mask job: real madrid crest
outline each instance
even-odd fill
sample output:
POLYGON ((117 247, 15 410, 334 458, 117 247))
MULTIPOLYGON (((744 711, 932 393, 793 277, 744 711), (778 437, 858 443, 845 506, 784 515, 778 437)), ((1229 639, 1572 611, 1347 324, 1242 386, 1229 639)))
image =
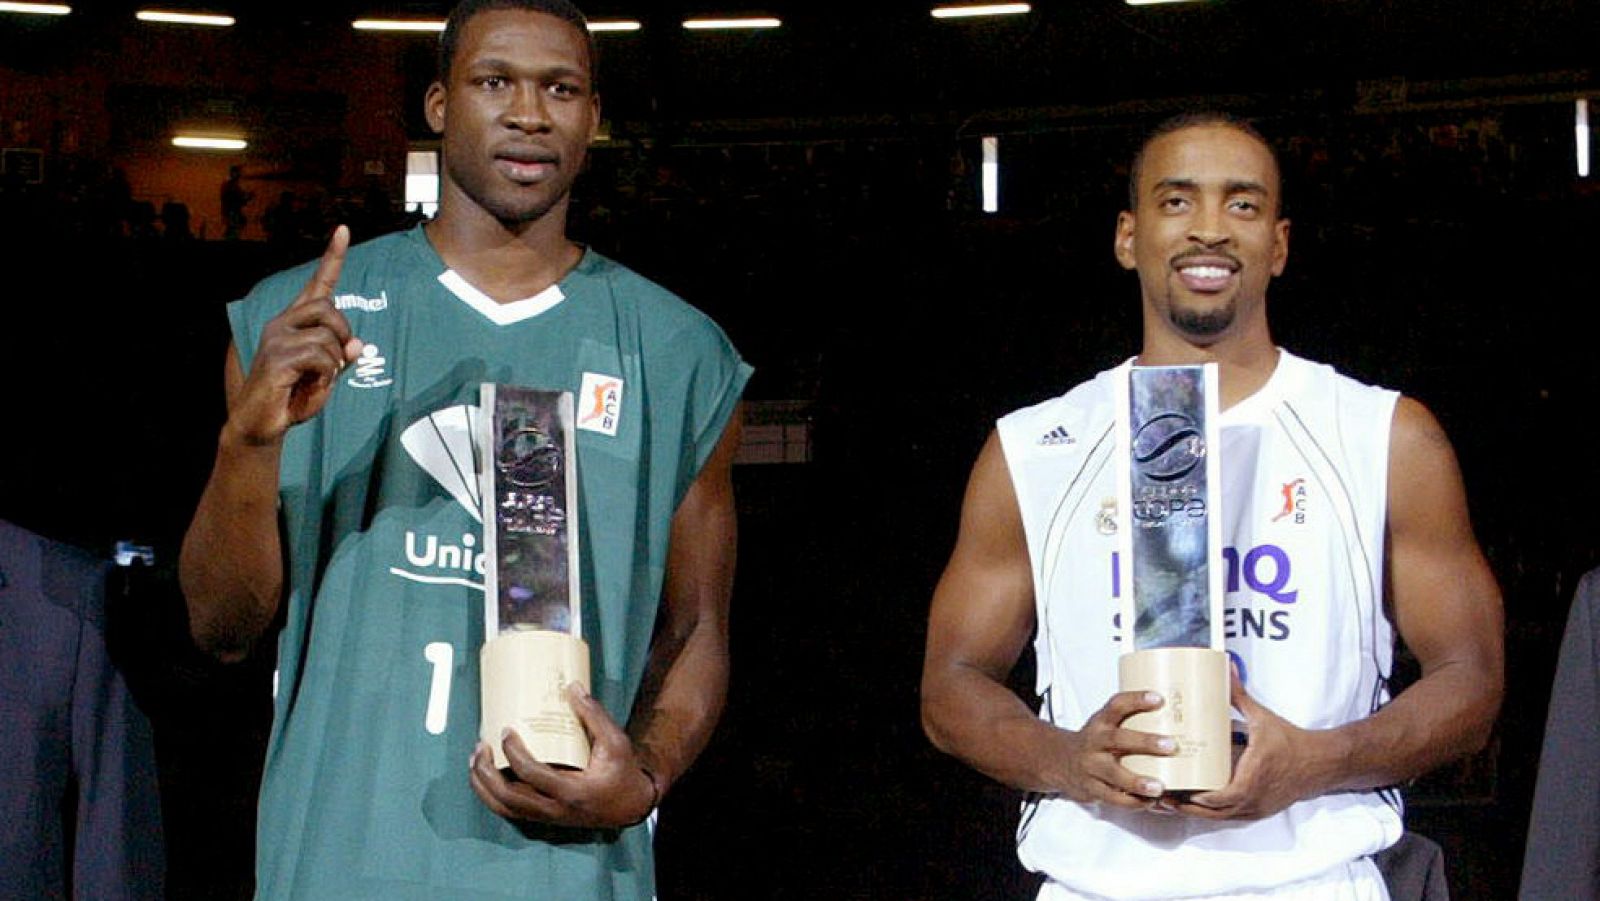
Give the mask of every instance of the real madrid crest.
POLYGON ((1095 517, 1096 530, 1103 535, 1114 535, 1117 531, 1117 506, 1115 498, 1103 498, 1100 508, 1095 517))

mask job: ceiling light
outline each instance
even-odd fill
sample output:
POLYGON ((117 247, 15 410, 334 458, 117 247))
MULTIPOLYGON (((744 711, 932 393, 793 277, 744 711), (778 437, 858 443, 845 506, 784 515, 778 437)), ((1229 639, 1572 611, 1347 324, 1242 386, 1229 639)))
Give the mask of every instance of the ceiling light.
POLYGON ((352 22, 352 27, 358 30, 381 31, 410 32, 442 32, 446 24, 444 20, 399 20, 377 19, 360 19, 352 22))
POLYGON ((24 2, 0 2, 0 12, 6 12, 49 15, 68 15, 71 11, 71 7, 66 5, 24 2))
POLYGON ((931 13, 934 18, 964 18, 1024 14, 1031 12, 1031 5, 1027 3, 1003 3, 1001 4, 966 5, 943 6, 934 8, 931 13))
POLYGON ((996 213, 999 209, 999 176, 1000 172, 999 155, 999 140, 997 136, 986 136, 981 138, 982 159, 980 176, 981 180, 982 208, 985 213, 996 213))
POLYGON ((1587 99, 1577 99, 1575 105, 1575 129, 1577 164, 1577 173, 1579 177, 1588 177, 1590 173, 1590 142, 1589 107, 1587 99))
POLYGON ((243 138, 231 137, 188 135, 178 135, 172 139, 172 144, 177 147, 192 149, 243 150, 249 145, 243 138))
POLYGON ((587 25, 589 32, 631 32, 638 31, 643 27, 639 21, 629 20, 609 20, 607 21, 589 21, 587 25))
POLYGON ((683 28, 693 30, 759 29, 768 29, 780 27, 782 23, 780 19, 768 17, 744 17, 740 18, 720 18, 690 19, 683 22, 683 28))
POLYGON ((212 14, 194 13, 154 10, 140 10, 135 14, 138 20, 149 22, 214 26, 233 26, 236 21, 232 16, 212 14))

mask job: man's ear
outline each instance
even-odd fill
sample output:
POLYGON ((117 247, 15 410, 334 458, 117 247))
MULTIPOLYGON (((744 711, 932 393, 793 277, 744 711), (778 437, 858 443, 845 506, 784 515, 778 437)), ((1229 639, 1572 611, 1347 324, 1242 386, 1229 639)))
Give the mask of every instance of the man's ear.
POLYGON ((1274 277, 1282 275, 1286 267, 1289 252, 1290 220, 1281 218, 1274 223, 1274 237, 1271 272, 1274 277))
POLYGON ((1122 211, 1118 217, 1114 241, 1114 254, 1118 262, 1124 269, 1131 270, 1137 267, 1133 248, 1136 220, 1133 211, 1122 211))
POLYGON ((425 118, 431 130, 436 134, 442 134, 445 126, 446 98, 446 89, 440 81, 434 81, 429 87, 425 95, 424 102, 425 118))

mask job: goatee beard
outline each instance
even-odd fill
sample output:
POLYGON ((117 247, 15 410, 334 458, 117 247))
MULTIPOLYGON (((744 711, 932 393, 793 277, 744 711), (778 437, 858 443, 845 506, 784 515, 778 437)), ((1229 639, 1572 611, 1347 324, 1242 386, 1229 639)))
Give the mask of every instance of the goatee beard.
POLYGON ((1234 319, 1234 311, 1231 305, 1222 308, 1206 311, 1174 309, 1170 312, 1169 319, 1180 331, 1193 337, 1206 338, 1216 337, 1229 329, 1234 319))

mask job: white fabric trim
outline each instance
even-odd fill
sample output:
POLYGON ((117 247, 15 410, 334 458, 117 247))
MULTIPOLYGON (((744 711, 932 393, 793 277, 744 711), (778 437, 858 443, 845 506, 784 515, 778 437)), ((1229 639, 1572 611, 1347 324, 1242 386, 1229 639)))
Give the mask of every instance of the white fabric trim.
MULTIPOLYGON (((1203 896, 1203 901, 1390 901, 1390 896, 1381 874, 1372 858, 1362 858, 1337 867, 1323 875, 1275 889, 1203 896)), ((1036 901, 1104 901, 1098 897, 1079 894, 1056 882, 1045 880, 1036 901)), ((1201 901, 1197 895, 1194 901, 1201 901)))
POLYGON ((453 269, 448 269, 438 276, 438 281, 451 292, 470 307, 497 325, 506 326, 527 320, 548 311, 566 298, 558 284, 553 284, 539 293, 525 299, 504 303, 499 303, 472 285, 453 269))

